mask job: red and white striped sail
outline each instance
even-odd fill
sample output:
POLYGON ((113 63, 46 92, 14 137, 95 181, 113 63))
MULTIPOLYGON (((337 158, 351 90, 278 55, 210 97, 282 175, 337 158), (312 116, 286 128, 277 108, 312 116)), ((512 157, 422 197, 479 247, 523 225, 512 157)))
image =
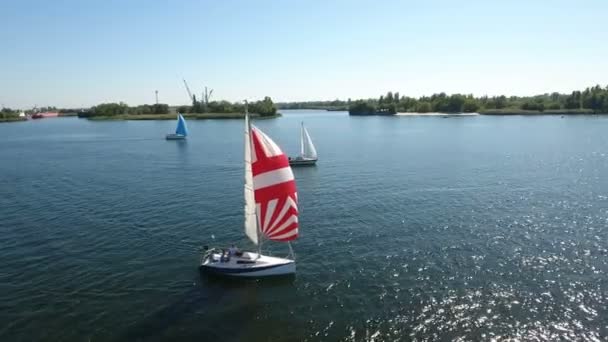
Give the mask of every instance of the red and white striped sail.
MULTIPOLYGON (((252 126, 245 138, 251 138, 250 142, 246 142, 246 154, 248 148, 250 153, 246 157, 246 164, 250 162, 251 168, 252 184, 255 202, 255 211, 257 218, 257 229, 268 239, 276 241, 290 241, 296 239, 298 235, 298 223, 297 190, 293 174, 286 156, 276 144, 269 137, 256 127, 252 126)), ((246 221, 246 233, 257 244, 257 238, 250 235, 251 227, 247 228, 246 221)), ((246 200, 252 196, 247 196, 247 183, 246 186, 246 200)), ((246 184, 248 179, 248 175, 246 173, 246 184)))

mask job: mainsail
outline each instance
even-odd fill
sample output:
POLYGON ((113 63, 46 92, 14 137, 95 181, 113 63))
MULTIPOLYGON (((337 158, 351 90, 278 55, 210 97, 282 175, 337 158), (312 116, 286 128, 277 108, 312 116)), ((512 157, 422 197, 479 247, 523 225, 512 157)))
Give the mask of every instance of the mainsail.
POLYGON ((258 234, 256 214, 256 205, 255 201, 253 180, 251 156, 251 142, 249 117, 247 113, 245 116, 245 154, 244 158, 245 164, 245 178, 244 193, 245 205, 244 209, 245 217, 245 233, 254 244, 258 244, 258 234))
POLYGON ((317 159, 317 152, 308 133, 302 122, 301 131, 301 152, 302 156, 306 158, 317 159))
POLYGON ((245 181, 245 228, 247 236, 256 244, 258 240, 256 228, 265 238, 276 241, 290 241, 296 239, 298 235, 298 222, 297 191, 294 177, 287 157, 276 144, 269 137, 256 127, 251 125, 246 117, 245 150, 246 154, 245 159, 246 170, 245 181), (257 220, 251 218, 252 197, 249 189, 253 189, 253 198, 255 202, 255 216, 257 220))
POLYGON ((304 128, 303 121, 301 124, 300 144, 300 156, 305 157, 306 155, 305 145, 304 138, 305 140, 304 128))
POLYGON ((185 120, 181 114, 178 114, 178 121, 176 130, 176 134, 180 135, 187 136, 187 129, 186 125, 185 120))

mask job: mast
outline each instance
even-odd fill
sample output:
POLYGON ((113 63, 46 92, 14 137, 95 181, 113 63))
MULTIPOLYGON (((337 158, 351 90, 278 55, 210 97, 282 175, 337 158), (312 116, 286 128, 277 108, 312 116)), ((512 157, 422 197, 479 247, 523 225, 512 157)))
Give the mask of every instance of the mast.
MULTIPOLYGON (((257 258, 261 258, 261 251, 263 240, 263 234, 261 234, 260 228, 258 224, 257 225, 258 220, 257 213, 257 206, 254 200, 254 205, 256 205, 256 212, 255 216, 257 240, 258 252, 257 258)), ((250 150, 253 146, 252 137, 251 121, 249 119, 248 107, 248 103, 246 99, 245 102, 245 114, 247 118, 248 129, 249 135, 248 135, 250 143, 250 150)), ((249 152, 251 157, 251 149, 249 152)))
POLYGON ((244 223, 245 233, 252 242, 257 245, 259 240, 259 231, 256 212, 256 205, 254 191, 252 165, 252 152, 251 125, 247 108, 247 102, 245 102, 245 130, 244 135, 245 141, 244 156, 245 172, 244 197, 245 201, 244 212, 244 223))

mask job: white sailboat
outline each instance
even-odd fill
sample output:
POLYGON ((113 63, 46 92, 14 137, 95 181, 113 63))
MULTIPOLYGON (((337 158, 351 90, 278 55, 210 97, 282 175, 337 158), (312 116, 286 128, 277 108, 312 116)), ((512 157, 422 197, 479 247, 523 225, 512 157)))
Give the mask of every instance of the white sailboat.
POLYGON ((318 159, 316 149, 308 132, 304 126, 302 121, 301 128, 300 151, 300 155, 294 158, 289 158, 289 166, 310 166, 315 165, 318 159))
POLYGON ((167 140, 181 140, 185 139, 188 134, 186 123, 184 117, 180 114, 178 113, 176 130, 174 134, 167 134, 166 137, 167 140))
POLYGON ((245 173, 244 196, 245 200, 244 215, 245 234, 258 247, 256 252, 242 251, 244 252, 226 251, 214 248, 205 252, 202 258, 200 266, 201 271, 215 274, 238 277, 259 277, 294 274, 296 270, 295 256, 289 242, 297 238, 298 234, 298 222, 297 191, 294 177, 286 156, 276 144, 264 133, 250 123, 247 111, 245 117, 245 173), (289 255, 285 258, 262 255, 261 248, 263 240, 288 243, 289 249, 289 255))

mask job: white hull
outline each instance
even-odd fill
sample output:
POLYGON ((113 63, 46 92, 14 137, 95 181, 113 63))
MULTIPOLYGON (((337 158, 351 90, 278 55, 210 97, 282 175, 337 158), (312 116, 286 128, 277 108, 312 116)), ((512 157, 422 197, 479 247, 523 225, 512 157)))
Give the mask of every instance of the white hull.
POLYGON ((167 134, 166 136, 166 140, 182 140, 186 139, 186 136, 177 134, 167 134))
POLYGON ((242 256, 232 256, 227 260, 222 261, 221 257, 221 253, 215 252, 211 252, 204 256, 200 266, 200 270, 207 273, 225 276, 234 277, 254 278, 295 274, 296 268, 295 261, 290 259, 281 258, 262 255, 250 252, 244 252, 242 256))

